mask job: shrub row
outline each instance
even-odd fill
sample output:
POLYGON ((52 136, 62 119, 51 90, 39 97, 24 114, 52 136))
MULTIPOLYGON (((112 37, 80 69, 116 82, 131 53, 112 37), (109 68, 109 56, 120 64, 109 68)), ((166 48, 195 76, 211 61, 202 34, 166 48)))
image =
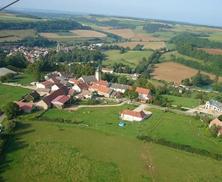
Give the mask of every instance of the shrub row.
POLYGON ((207 150, 195 148, 189 145, 180 144, 165 140, 166 139, 155 139, 149 136, 140 135, 136 137, 140 140, 142 140, 148 142, 152 142, 158 144, 173 148, 179 150, 181 150, 187 152, 204 156, 209 157, 216 160, 221 161, 222 161, 222 154, 214 153, 207 151, 207 150))

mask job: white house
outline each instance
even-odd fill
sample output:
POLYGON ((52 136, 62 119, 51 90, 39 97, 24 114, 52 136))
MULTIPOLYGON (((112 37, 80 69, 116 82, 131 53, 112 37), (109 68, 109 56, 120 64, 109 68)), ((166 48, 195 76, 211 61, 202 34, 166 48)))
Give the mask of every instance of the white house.
POLYGON ((140 112, 128 110, 124 110, 121 114, 121 116, 120 116, 122 120, 129 121, 134 122, 132 121, 138 122, 142 121, 147 118, 150 117, 146 114, 144 113, 146 112, 140 111, 140 112))
POLYGON ((146 102, 152 99, 151 90, 149 89, 138 87, 136 88, 136 92, 137 92, 139 96, 138 97, 141 101, 145 101, 146 102))
POLYGON ((80 80, 69 80, 69 84, 70 82, 73 86, 72 89, 76 91, 78 93, 84 92, 82 91, 84 90, 88 90, 88 85, 84 82, 83 82, 80 80))
POLYGON ((214 100, 211 100, 207 102, 206 101, 205 108, 206 109, 218 112, 220 112, 218 113, 222 112, 222 103, 219 102, 214 100))
POLYGON ((123 93, 123 95, 126 91, 127 90, 131 88, 131 86, 127 85, 120 84, 112 83, 110 87, 112 89, 117 92, 123 93))

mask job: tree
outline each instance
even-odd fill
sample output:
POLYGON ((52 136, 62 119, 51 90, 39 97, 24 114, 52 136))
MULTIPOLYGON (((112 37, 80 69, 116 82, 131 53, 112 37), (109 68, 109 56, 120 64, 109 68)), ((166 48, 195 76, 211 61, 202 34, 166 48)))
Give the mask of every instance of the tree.
POLYGON ((19 106, 15 103, 11 102, 7 104, 3 109, 3 110, 5 114, 9 120, 12 119, 16 118, 16 115, 17 117, 20 113, 19 106))
POLYGON ((134 91, 136 90, 127 90, 124 94, 124 96, 130 99, 131 101, 138 98, 138 93, 134 91))
POLYGON ((15 123, 13 120, 5 119, 2 121, 3 133, 3 134, 7 135, 12 133, 13 129, 14 129, 16 124, 15 123))
POLYGON ((21 69, 23 69, 27 67, 28 63, 26 59, 22 54, 18 53, 17 54, 6 57, 5 61, 7 65, 8 65, 21 69))
POLYGON ((219 129, 217 126, 213 125, 210 129, 210 132, 213 137, 217 137, 219 129))
POLYGON ((222 120, 222 116, 221 114, 218 118, 221 122, 222 120))

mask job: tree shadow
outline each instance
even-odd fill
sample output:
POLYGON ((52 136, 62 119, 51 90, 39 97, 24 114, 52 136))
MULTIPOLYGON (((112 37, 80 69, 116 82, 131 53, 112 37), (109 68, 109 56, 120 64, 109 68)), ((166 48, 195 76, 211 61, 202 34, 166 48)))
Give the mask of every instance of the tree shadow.
POLYGON ((36 131, 34 129, 30 129, 31 125, 32 124, 18 122, 16 125, 15 132, 15 133, 9 136, 8 137, 7 141, 4 145, 4 148, 0 157, 0 181, 2 182, 6 181, 1 175, 10 168, 10 163, 14 162, 13 161, 13 160, 8 158, 8 156, 9 154, 14 152, 25 148, 28 147, 28 144, 21 138, 25 135, 36 131))

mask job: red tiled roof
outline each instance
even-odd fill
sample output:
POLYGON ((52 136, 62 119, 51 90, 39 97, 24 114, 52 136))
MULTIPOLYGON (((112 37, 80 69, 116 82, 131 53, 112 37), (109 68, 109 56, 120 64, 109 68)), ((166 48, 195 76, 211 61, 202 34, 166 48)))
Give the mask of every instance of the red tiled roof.
POLYGON ((74 79, 70 79, 69 82, 73 84, 78 84, 80 82, 78 80, 74 79))
POLYGON ((136 91, 139 95, 140 94, 149 95, 151 91, 152 90, 144 88, 138 87, 137 86, 136 91))
POLYGON ((87 90, 88 88, 88 87, 87 83, 85 83, 79 80, 72 79, 70 80, 69 81, 69 82, 76 85, 82 90, 87 90))
POLYGON ((32 110, 33 108, 33 104, 31 103, 20 102, 22 101, 18 102, 15 103, 18 105, 20 109, 24 111, 25 110, 32 110))
POLYGON ((57 97, 51 102, 53 103, 57 103, 64 104, 70 100, 70 97, 65 95, 61 95, 57 97))
POLYGON ((221 121, 217 118, 215 119, 210 122, 210 126, 214 126, 213 125, 217 126, 222 127, 222 121, 221 121))
POLYGON ((90 89, 101 93, 108 94, 111 92, 111 89, 105 86, 100 85, 96 84, 92 84, 94 85, 90 86, 90 89))
POLYGON ((51 88, 54 84, 54 83, 48 80, 41 83, 47 88, 51 88))
POLYGON ((92 83, 95 84, 108 87, 109 86, 108 82, 103 80, 100 80, 92 83))
POLYGON ((49 106, 50 106, 52 101, 57 97, 61 95, 67 95, 68 93, 68 87, 65 86, 53 92, 49 95, 43 98, 43 101, 49 106))
POLYGON ((125 110, 120 114, 127 115, 134 117, 140 118, 144 118, 146 115, 143 111, 139 112, 129 110, 125 110))
POLYGON ((69 89, 68 94, 68 95, 72 96, 75 92, 75 90, 71 89, 69 89))

